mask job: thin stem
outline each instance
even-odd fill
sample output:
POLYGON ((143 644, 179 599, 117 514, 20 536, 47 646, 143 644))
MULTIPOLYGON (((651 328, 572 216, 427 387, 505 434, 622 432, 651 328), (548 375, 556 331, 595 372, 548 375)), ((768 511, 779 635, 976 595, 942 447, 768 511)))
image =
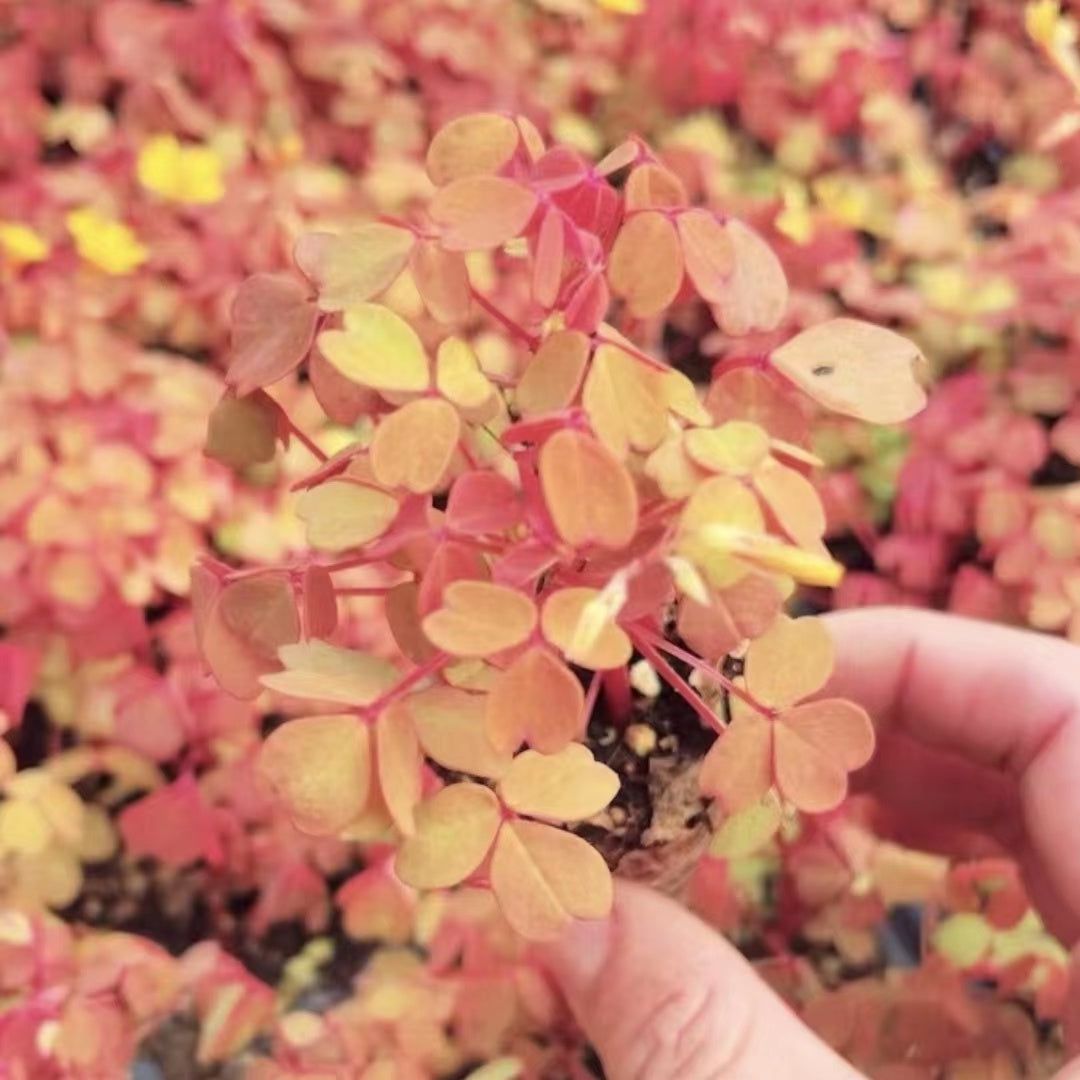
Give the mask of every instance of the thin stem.
POLYGON ((603 343, 613 345, 632 355, 653 370, 664 372, 670 370, 668 366, 658 359, 644 352, 626 341, 620 340, 613 340, 601 334, 596 334, 597 340, 603 343))
POLYGON ((602 672, 601 679, 605 699, 613 717, 620 723, 625 723, 633 710, 633 700, 628 671, 625 667, 619 667, 602 672))
POLYGON ((596 703, 602 683, 602 672, 594 671, 585 696, 583 707, 583 728, 587 727, 596 703))
POLYGON ((387 691, 363 708, 362 712, 371 716, 375 716, 417 683, 438 671, 451 660, 450 655, 441 651, 436 653, 423 663, 414 667, 387 691))
POLYGON ((641 627, 636 627, 631 634, 640 634, 657 648, 688 664, 719 685, 724 689, 767 718, 771 718, 776 714, 774 710, 758 701, 748 692, 701 659, 641 627))
POLYGON ((471 295, 476 301, 490 316, 498 321, 511 333, 528 346, 530 350, 535 350, 538 345, 538 339, 505 313, 495 306, 492 302, 473 286, 469 286, 471 295))
POLYGON ((328 455, 323 452, 286 414, 282 411, 287 426, 289 431, 321 464, 325 464, 329 459, 328 455))
POLYGON ((706 726, 722 732, 724 727, 721 721, 702 699, 655 648, 633 631, 629 632, 634 645, 664 679, 691 707, 706 726))
POLYGON ((383 597, 394 586, 375 586, 373 587, 335 587, 335 592, 337 596, 383 597))

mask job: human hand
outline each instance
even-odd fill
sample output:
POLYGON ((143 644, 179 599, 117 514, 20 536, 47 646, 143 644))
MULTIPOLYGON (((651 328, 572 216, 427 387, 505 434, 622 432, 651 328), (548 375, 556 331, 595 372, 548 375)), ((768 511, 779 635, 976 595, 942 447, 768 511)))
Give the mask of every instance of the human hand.
MULTIPOLYGON (((1019 860, 1029 891, 1047 924, 1070 948, 1080 940, 1080 848, 1075 831, 1080 812, 1080 658, 1076 647, 1059 639, 927 612, 888 608, 838 613, 825 617, 836 642, 837 665, 827 693, 856 700, 870 710, 878 729, 878 748, 872 763, 854 779, 859 790, 872 790, 903 824, 907 840, 917 841, 947 822, 961 834, 991 836, 1019 860)), ((676 903, 640 887, 619 882, 612 916, 603 922, 577 923, 566 937, 545 950, 545 960, 581 1026, 599 1052, 610 1080, 855 1080, 859 1074, 814 1036, 760 979, 732 946, 676 903)), ((1075 1046, 1080 1030, 1080 1001, 1066 1020, 1067 1039, 1075 1046)), ((1080 1080, 1080 1057, 1058 1074, 1056 1080, 1080 1080)))

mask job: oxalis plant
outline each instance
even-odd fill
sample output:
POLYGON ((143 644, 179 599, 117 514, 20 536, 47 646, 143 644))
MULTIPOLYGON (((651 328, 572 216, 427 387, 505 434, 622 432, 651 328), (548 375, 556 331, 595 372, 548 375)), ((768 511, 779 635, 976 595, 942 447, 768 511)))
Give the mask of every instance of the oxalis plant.
POLYGON ((602 918, 612 905, 612 868, 677 889, 710 828, 775 830, 786 812, 825 813, 845 799, 849 772, 867 763, 875 742, 870 717, 853 702, 818 696, 831 673, 831 639, 816 617, 791 618, 783 610, 799 584, 833 586, 843 573, 822 542, 825 518, 811 477, 818 461, 789 435, 791 414, 812 404, 879 424, 903 421, 923 407, 919 350, 893 332, 842 317, 810 328, 768 353, 722 367, 705 392, 664 361, 660 335, 670 308, 699 296, 727 336, 773 330, 784 318, 788 289, 778 258, 748 224, 691 204, 681 181, 633 138, 593 165, 567 146, 548 146, 525 118, 486 113, 455 118, 434 136, 425 159, 434 193, 405 220, 382 218, 339 232, 307 232, 295 243, 295 274, 255 274, 236 295, 227 391, 210 420, 208 453, 240 468, 270 459, 278 442, 302 440, 317 464, 297 485, 296 511, 305 524, 311 554, 289 565, 235 568, 204 558, 193 570, 192 593, 200 647, 220 685, 241 698, 268 690, 310 703, 310 713, 275 727, 260 749, 259 772, 301 831, 392 843, 396 876, 418 890, 489 886, 511 927, 529 939, 551 939, 576 918, 602 918), (329 419, 351 433, 331 457, 265 391, 302 366, 329 419), (340 597, 377 595, 396 656, 334 643, 340 597), (620 772, 610 749, 612 729, 632 751, 620 772), (647 759, 661 742, 669 768, 651 770, 647 759), (661 725, 649 722, 663 702, 678 702, 661 725), (676 828, 646 831, 674 812, 676 828))

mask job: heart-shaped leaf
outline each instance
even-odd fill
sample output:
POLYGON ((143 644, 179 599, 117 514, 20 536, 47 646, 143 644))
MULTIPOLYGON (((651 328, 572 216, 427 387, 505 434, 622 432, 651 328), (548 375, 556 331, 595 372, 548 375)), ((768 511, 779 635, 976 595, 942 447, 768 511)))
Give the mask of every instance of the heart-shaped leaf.
POLYGON ((327 361, 348 379, 363 386, 390 393, 418 393, 427 389, 430 383, 429 361, 420 338, 410 324, 394 311, 378 304, 362 303, 345 310, 343 329, 325 330, 318 336, 318 345, 327 361))
POLYGON ((723 299, 729 278, 734 268, 734 250, 729 234, 713 214, 706 210, 695 208, 679 214, 676 221, 687 273, 700 296, 707 302, 714 303, 723 299))
POLYGON ((704 795, 717 798, 727 813, 731 814, 741 811, 764 797, 772 783, 772 722, 750 713, 737 713, 732 722, 712 746, 703 761, 699 776, 699 786, 704 795))
POLYGON ((602 918, 610 912, 613 899, 612 880, 606 864, 598 852, 581 838, 548 825, 526 821, 510 821, 500 830, 491 859, 491 886, 506 919, 516 931, 531 940, 549 940, 560 936, 575 918, 602 918))
POLYGON ((520 235, 528 224, 537 205, 537 196, 528 188, 510 179, 493 176, 471 176, 456 180, 439 190, 429 204, 429 214, 440 231, 443 246, 449 251, 489 250, 500 247, 509 240, 520 235))
POLYGON ((461 434, 460 416, 454 406, 439 398, 422 398, 407 404, 380 420, 370 447, 370 463, 376 480, 386 488, 403 488, 416 494, 426 494, 440 486, 456 450, 461 434))
POLYGON ((649 452, 659 445, 668 430, 664 377, 616 345, 602 344, 595 351, 583 389, 582 402, 597 437, 618 458, 625 459, 630 449, 640 452, 649 452))
POLYGON ((412 718, 403 701, 397 700, 380 713, 375 723, 376 763, 380 788, 389 813, 395 825, 406 837, 415 831, 415 809, 421 798, 423 757, 412 718))
POLYGON ((537 615, 535 606, 529 597, 511 588, 480 581, 460 580, 452 582, 444 591, 442 607, 425 617, 422 624, 425 635, 439 648, 455 656, 466 657, 485 657, 521 644, 530 636, 536 624, 537 615))
POLYGON ((781 264, 770 247, 755 231, 736 219, 730 219, 723 225, 731 245, 734 264, 721 297, 711 305, 718 324, 725 333, 732 336, 741 336, 755 330, 771 330, 779 324, 786 310, 788 298, 788 286, 781 264))
POLYGON ((344 234, 313 232, 302 234, 294 247, 294 260, 299 268, 317 287, 319 307, 325 311, 338 311, 371 299, 388 288, 405 267, 415 241, 414 235, 409 230, 380 222, 371 222, 344 234))
POLYGON ((226 381, 240 398, 282 379, 299 365, 311 347, 318 319, 318 311, 303 285, 293 277, 281 274, 258 273, 248 278, 240 287, 234 300, 231 315, 232 344, 226 381))
POLYGON ((296 513, 306 523, 308 544, 320 550, 335 552, 366 544, 380 536, 387 530, 397 514, 399 505, 392 495, 376 487, 346 478, 340 478, 327 481, 300 494, 296 503, 296 513))
POLYGON ((403 882, 417 889, 447 888, 459 883, 480 867, 492 845, 501 821, 498 799, 490 789, 476 783, 455 783, 444 788, 420 804, 416 812, 416 828, 414 834, 404 840, 396 855, 395 871, 403 882))
POLYGON ((284 646, 277 650, 286 670, 263 676, 263 685, 277 692, 299 698, 357 706, 369 705, 392 686, 398 677, 398 672, 389 661, 364 652, 340 647, 315 639, 284 646))
POLYGON ((428 175, 437 186, 442 186, 460 178, 497 173, 513 156, 519 145, 519 130, 511 119, 497 113, 485 112, 469 114, 455 118, 439 129, 429 145, 426 160, 428 175))
POLYGON ((506 806, 518 813, 555 822, 571 822, 583 820, 597 814, 609 804, 619 790, 620 781, 617 773, 595 760, 590 750, 580 743, 570 743, 557 753, 545 754, 530 750, 523 751, 515 757, 499 783, 499 794, 506 806))
POLYGON ((609 258, 608 280, 612 293, 625 299, 630 313, 636 318, 646 318, 655 315, 669 306, 679 292, 684 276, 683 253, 676 228, 667 217, 657 211, 645 211, 634 215, 625 222, 619 232, 609 258))
POLYGON ((750 644, 744 662, 747 689, 758 700, 774 708, 784 708, 813 694, 822 688, 832 671, 834 660, 834 649, 832 640, 821 619, 809 616, 796 619, 781 614, 769 629, 750 644))
POLYGON ((573 663, 596 670, 607 670, 623 666, 629 662, 632 652, 631 641, 624 631, 612 620, 601 625, 596 633, 587 636, 592 639, 581 645, 581 624, 592 604, 596 603, 601 595, 599 590, 583 587, 573 587, 558 590, 549 595, 544 603, 541 615, 541 626, 544 637, 563 652, 564 656, 573 663))
POLYGON ((575 547, 600 546, 617 550, 628 546, 636 532, 638 505, 637 492, 631 475, 618 459, 597 440, 573 429, 561 429, 546 441, 539 456, 539 475, 545 502, 559 536, 567 543, 575 547))
POLYGON ((523 418, 557 412, 569 406, 577 396, 589 357, 590 348, 588 336, 578 330, 558 330, 546 337, 526 367, 515 389, 515 403, 523 418))
POLYGON ((546 649, 537 647, 526 650, 498 679, 486 700, 486 728, 492 744, 501 751, 512 753, 524 741, 544 754, 556 753, 582 733, 584 721, 584 692, 578 679, 567 666, 546 649))
POLYGON ((407 707, 425 754, 443 767, 475 776, 494 779, 503 776, 510 764, 510 753, 497 750, 489 740, 485 723, 485 695, 471 693, 452 687, 438 686, 409 696, 407 707))
POLYGON ((911 417, 925 406, 926 395, 920 380, 926 379, 927 363, 919 349, 904 337, 889 330, 853 319, 838 318, 810 327, 773 352, 769 358, 775 367, 816 401, 828 408, 873 423, 885 424, 898 423, 911 417))
POLYGON ((335 834, 361 815, 366 805, 370 781, 370 749, 368 728, 354 715, 329 715, 303 718, 291 721, 274 730, 260 749, 258 770, 286 807, 292 820, 301 831, 319 835, 335 834))

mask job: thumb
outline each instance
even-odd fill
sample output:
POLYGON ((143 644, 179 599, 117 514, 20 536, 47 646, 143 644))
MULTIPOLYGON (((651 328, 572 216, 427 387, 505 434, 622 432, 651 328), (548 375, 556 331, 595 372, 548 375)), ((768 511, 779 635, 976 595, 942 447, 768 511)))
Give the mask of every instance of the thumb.
POLYGON ((609 1080, 796 1080, 856 1080, 861 1075, 812 1034, 721 936, 674 902, 640 886, 618 882, 613 914, 605 921, 576 923, 564 938, 541 949, 541 959, 561 989, 579 1024, 599 1053, 609 1080))

